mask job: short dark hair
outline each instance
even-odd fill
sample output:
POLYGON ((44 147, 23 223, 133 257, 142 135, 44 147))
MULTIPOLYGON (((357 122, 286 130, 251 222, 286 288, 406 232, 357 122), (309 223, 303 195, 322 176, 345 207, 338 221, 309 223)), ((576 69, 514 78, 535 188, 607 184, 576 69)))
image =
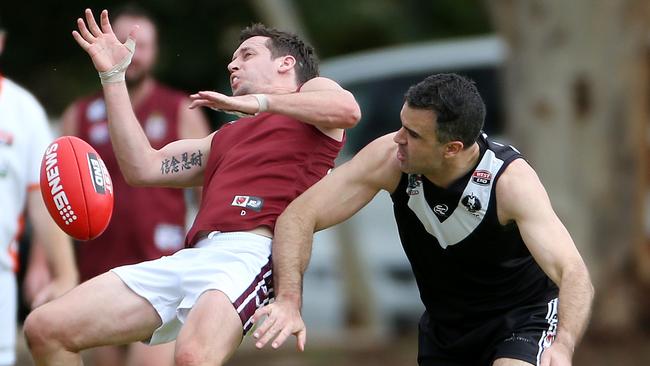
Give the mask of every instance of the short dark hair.
POLYGON ((473 81, 457 74, 449 73, 447 74, 436 74, 428 77, 419 83, 410 87, 405 95, 405 99, 410 107, 418 109, 432 109, 436 115, 437 126, 436 131, 439 142, 444 143, 452 141, 461 141, 466 148, 471 146, 477 139, 483 127, 485 116, 485 105, 473 81))
POLYGON ((240 36, 240 42, 256 36, 268 37, 269 39, 266 44, 267 48, 271 51, 271 55, 274 59, 281 56, 290 55, 296 59, 296 68, 297 82, 301 84, 319 75, 318 60, 313 47, 305 42, 296 35, 292 33, 277 30, 277 29, 267 27, 260 23, 255 23, 241 31, 240 36))

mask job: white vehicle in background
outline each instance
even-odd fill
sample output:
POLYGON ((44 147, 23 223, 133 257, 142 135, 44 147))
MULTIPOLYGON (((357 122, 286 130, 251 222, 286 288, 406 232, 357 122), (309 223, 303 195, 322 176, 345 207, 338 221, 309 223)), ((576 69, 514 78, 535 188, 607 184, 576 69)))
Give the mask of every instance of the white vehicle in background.
MULTIPOLYGON (((393 215, 392 203, 387 192, 381 192, 366 207, 344 223, 316 234, 311 261, 304 279, 303 316, 311 335, 324 338, 334 337, 349 325, 359 325, 377 336, 385 336, 405 331, 414 331, 418 320, 424 310, 409 263, 402 249, 393 215)), ((481 37, 429 42, 382 49, 344 56, 326 60, 321 63, 321 75, 335 80, 354 94, 362 109, 362 119, 358 126, 348 132, 346 145, 338 161, 338 165, 348 160, 369 142, 380 136, 400 129, 399 113, 403 102, 403 97, 408 87, 435 73, 454 72, 474 79, 487 107, 485 130, 488 134, 500 134, 503 127, 503 113, 499 71, 506 57, 506 50, 502 41, 494 36, 481 37)))

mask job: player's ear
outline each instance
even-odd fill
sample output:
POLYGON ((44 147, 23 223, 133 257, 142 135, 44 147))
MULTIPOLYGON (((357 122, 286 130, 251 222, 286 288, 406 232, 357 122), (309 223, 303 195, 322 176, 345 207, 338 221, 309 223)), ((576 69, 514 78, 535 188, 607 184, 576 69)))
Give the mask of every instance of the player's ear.
POLYGON ((444 156, 449 158, 454 156, 461 152, 464 148, 464 144, 460 141, 451 141, 447 143, 446 142, 444 149, 444 156))
POLYGON ((285 55, 280 58, 281 64, 280 62, 279 68, 279 72, 282 73, 287 72, 292 69, 293 69, 296 64, 296 58, 290 55, 285 55))

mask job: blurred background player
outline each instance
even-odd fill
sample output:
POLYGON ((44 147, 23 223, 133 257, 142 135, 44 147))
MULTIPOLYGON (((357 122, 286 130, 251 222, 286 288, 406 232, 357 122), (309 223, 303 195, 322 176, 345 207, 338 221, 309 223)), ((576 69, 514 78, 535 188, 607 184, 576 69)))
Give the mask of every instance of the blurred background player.
MULTIPOLYGON (((139 188, 127 184, 118 166, 108 132, 106 109, 102 93, 98 93, 79 99, 67 108, 62 117, 62 135, 76 135, 91 144, 103 158, 112 177, 115 191, 115 208, 110 224, 104 233, 97 239, 77 245, 77 257, 81 281, 85 281, 118 266, 154 259, 171 254, 183 247, 186 224, 186 204, 183 190, 168 188, 139 188)), ((188 108, 190 102, 185 93, 167 87, 155 80, 153 74, 158 52, 158 31, 152 16, 143 9, 132 4, 117 10, 113 27, 118 38, 124 42, 133 26, 139 25, 137 49, 126 73, 126 81, 134 110, 152 146, 158 148, 178 139, 206 137, 209 133, 208 122, 200 110, 188 108)), ((173 363, 174 342, 152 347, 139 343, 132 344, 127 347, 112 346, 95 349, 91 355, 95 366, 116 366, 128 364, 133 365, 151 365, 162 366, 173 363)))
MULTIPOLYGON (((58 228, 47 212, 39 188, 40 163, 44 152, 52 137, 45 112, 36 99, 26 90, 0 74, 0 205, 0 297, 0 366, 14 365, 15 359, 17 296, 16 278, 17 264, 17 240, 21 231, 22 212, 27 208, 28 219, 31 224, 33 242, 44 247, 44 259, 48 262, 52 271, 52 281, 30 296, 31 305, 35 307, 60 295, 76 285, 78 279, 71 242, 67 235, 58 228)), ((0 55, 3 50, 6 33, 0 20, 0 55)))

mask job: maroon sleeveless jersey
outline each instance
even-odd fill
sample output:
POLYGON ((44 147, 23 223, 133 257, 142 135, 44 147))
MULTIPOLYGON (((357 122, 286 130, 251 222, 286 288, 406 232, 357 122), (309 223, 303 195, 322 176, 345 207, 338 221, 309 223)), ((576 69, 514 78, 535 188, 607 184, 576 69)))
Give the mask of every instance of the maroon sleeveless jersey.
POLYGON ((188 246, 194 245, 201 233, 212 231, 247 231, 264 225, 273 230, 277 218, 291 201, 324 176, 334 165, 334 160, 344 144, 327 136, 313 126, 283 115, 263 113, 255 117, 243 118, 225 125, 214 135, 205 171, 203 195, 200 209, 186 240, 188 246))
MULTIPOLYGON (((114 210, 111 221, 105 232, 96 239, 79 244, 77 253, 79 269, 82 280, 88 279, 117 266, 135 263, 158 258, 172 253, 183 247, 186 209, 183 190, 170 188, 150 188, 134 187, 127 184, 120 170, 113 150, 108 131, 105 104, 101 93, 81 100, 77 104, 78 136, 94 147, 103 159, 112 177, 115 195, 114 210)), ((178 113, 185 95, 156 83, 151 93, 134 111, 152 146, 157 149, 179 138, 178 113)))

